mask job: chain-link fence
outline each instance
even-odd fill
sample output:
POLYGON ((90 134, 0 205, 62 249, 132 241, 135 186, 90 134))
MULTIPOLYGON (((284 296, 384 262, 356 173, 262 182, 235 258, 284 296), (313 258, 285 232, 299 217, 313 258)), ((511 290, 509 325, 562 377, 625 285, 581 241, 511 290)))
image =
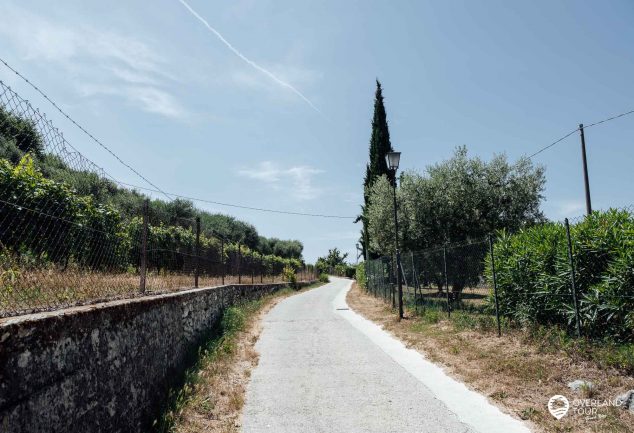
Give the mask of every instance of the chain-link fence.
POLYGON ((177 219, 166 225, 158 216, 162 210, 138 193, 124 188, 103 170, 72 147, 46 117, 0 81, 0 317, 57 308, 108 299, 120 298, 197 287, 239 283, 268 283, 281 281, 284 268, 291 266, 299 281, 316 279, 313 268, 301 265, 299 261, 261 254, 244 245, 229 242, 195 218, 177 219))
MULTIPOLYGON (((520 326, 529 323, 556 325, 570 330, 572 334, 601 338, 607 337, 623 341, 634 341, 634 210, 630 207, 605 211, 563 222, 549 222, 531 227, 514 234, 500 233, 486 238, 401 254, 401 272, 404 300, 411 312, 420 313, 429 308, 441 310, 450 316, 453 311, 466 311, 470 313, 495 315, 499 333, 502 318, 520 326)), ((365 262, 368 291, 397 306, 396 259, 394 255, 365 262)))
MULTIPOLYGON (((437 307, 449 312, 453 309, 477 307, 483 306, 490 291, 484 276, 485 258, 488 251, 488 239, 472 242, 455 244, 418 251, 409 251, 401 254, 401 272, 404 302, 414 308, 437 307)), ((392 256, 368 261, 366 265, 367 287, 372 293, 385 299, 396 306, 397 301, 396 272, 396 257, 392 256)))

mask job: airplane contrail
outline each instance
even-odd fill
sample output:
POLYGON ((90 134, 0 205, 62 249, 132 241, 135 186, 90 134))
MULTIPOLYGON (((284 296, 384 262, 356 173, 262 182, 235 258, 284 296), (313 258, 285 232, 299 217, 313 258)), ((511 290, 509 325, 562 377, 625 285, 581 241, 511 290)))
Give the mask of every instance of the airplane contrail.
POLYGON ((280 85, 287 88, 304 100, 307 104, 321 115, 323 116, 323 113, 301 92, 290 84, 282 80, 266 69, 262 67, 242 54, 215 29, 199 14, 184 0, 178 0, 182 5, 210 31, 214 34, 237 56, 257 70, 266 75, 280 85))

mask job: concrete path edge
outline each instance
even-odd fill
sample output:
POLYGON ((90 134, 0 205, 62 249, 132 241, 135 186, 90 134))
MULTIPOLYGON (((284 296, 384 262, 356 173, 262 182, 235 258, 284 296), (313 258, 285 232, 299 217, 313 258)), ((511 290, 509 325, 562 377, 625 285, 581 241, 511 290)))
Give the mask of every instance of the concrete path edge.
POLYGON ((354 327, 361 332, 398 364, 423 384, 458 417, 460 421, 470 426, 477 431, 485 433, 530 433, 530 429, 521 421, 503 412, 498 408, 490 403, 484 396, 466 387, 466 385, 448 376, 441 367, 427 360, 418 351, 408 348, 400 341, 374 323, 366 319, 350 309, 346 301, 346 296, 352 285, 352 282, 343 288, 333 301, 333 308, 354 327))

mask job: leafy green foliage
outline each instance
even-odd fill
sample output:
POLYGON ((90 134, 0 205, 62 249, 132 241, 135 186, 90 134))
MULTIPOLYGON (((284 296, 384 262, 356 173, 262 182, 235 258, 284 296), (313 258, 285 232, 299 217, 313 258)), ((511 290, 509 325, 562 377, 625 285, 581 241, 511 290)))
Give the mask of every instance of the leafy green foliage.
POLYGON ((289 266, 285 266, 282 271, 282 274, 285 281, 289 282, 293 286, 295 286, 297 282, 296 270, 293 267, 289 266))
MULTIPOLYGON (((468 158, 466 147, 459 147, 450 160, 428 167, 424 175, 411 171, 401 174, 397 196, 399 215, 400 244, 402 249, 415 251, 451 243, 481 238, 495 230, 502 229, 513 231, 543 221, 544 217, 539 209, 544 185, 544 173, 542 168, 535 168, 527 158, 510 165, 504 156, 500 154, 487 163, 478 158, 468 158)), ((371 189, 368 216, 371 249, 381 254, 394 254, 393 198, 389 179, 383 177, 378 179, 371 189)))
MULTIPOLYGON (((397 196, 399 227, 399 241, 402 251, 418 251, 432 249, 424 258, 424 275, 420 276, 421 281, 435 285, 441 289, 444 285, 444 263, 442 245, 459 242, 471 243, 468 247, 447 249, 447 268, 448 282, 454 292, 460 293, 463 288, 477 283, 483 270, 482 264, 487 250, 486 244, 477 242, 496 229, 518 230, 545 220, 539 209, 544 182, 543 169, 534 167, 529 160, 523 159, 511 165, 504 156, 496 156, 489 163, 477 158, 469 158, 465 147, 459 147, 450 160, 428 167, 424 175, 411 171, 401 174, 397 196)), ((391 255, 395 253, 392 186, 389 179, 384 176, 377 179, 371 189, 370 202, 367 211, 370 249, 383 255, 391 255)))
POLYGON ((293 258, 301 260, 303 250, 303 246, 301 242, 297 240, 282 240, 275 238, 268 238, 260 236, 258 240, 257 249, 264 254, 271 254, 286 258, 293 258))
MULTIPOLYGON (((51 262, 65 267, 72 263, 85 268, 118 271, 127 270, 130 266, 138 268, 140 260, 140 243, 142 227, 142 218, 136 215, 125 222, 116 208, 110 205, 97 203, 91 196, 80 196, 66 184, 48 179, 39 171, 30 155, 26 154, 15 167, 6 160, 0 158, 0 201, 17 204, 0 206, 0 221, 13 221, 0 233, 0 240, 5 248, 20 254, 23 266, 26 258, 31 258, 32 266, 41 266, 51 262)), ((195 235, 191 228, 176 224, 170 225, 161 223, 148 225, 148 244, 153 251, 148 256, 148 270, 159 272, 184 269, 184 260, 195 254, 195 235)), ((270 275, 279 275, 286 266, 297 271, 303 263, 295 258, 284 258, 273 255, 262 255, 242 244, 241 249, 242 257, 248 257, 262 264, 264 272, 270 275)), ((237 244, 225 244, 225 256, 220 258, 220 242, 217 237, 201 233, 200 241, 201 255, 207 258, 203 263, 218 263, 237 251, 237 244)), ((189 207, 180 203, 181 210, 175 211, 183 215, 182 210, 189 207)))
POLYGON ((328 283, 329 281, 329 279, 328 274, 324 273, 320 273, 322 274, 319 274, 319 281, 323 283, 328 283))
POLYGON ((315 266, 320 273, 334 273, 337 266, 346 266, 345 261, 348 255, 348 253, 342 254, 339 249, 335 247, 336 248, 330 249, 327 256, 318 258, 315 266))
MULTIPOLYGON (((576 272, 576 283, 583 334, 593 337, 610 337, 624 341, 634 341, 634 215, 630 212, 619 210, 610 210, 606 212, 595 212, 570 228, 573 242, 573 260, 576 272)), ((565 230, 561 223, 549 223, 521 230, 513 236, 501 231, 495 246, 496 272, 501 313, 523 323, 533 322, 559 325, 572 329, 575 322, 574 306, 571 294, 570 268, 565 230)), ((492 280, 490 263, 487 263, 487 277, 492 280)))
MULTIPOLYGON (((64 189, 64 194, 87 200, 99 211, 117 212, 123 221, 132 223, 141 213, 145 196, 135 190, 119 187, 116 183, 90 171, 84 171, 71 167, 57 155, 46 153, 44 140, 37 127, 31 120, 21 118, 0 107, 0 160, 6 160, 10 167, 18 165, 27 155, 33 170, 41 175, 36 183, 43 179, 54 182, 60 188, 64 189)), ((302 260, 303 245, 298 240, 281 240, 274 238, 269 239, 259 236, 255 226, 223 214, 214 214, 195 208, 190 200, 176 199, 171 201, 153 200, 150 205, 150 224, 155 227, 168 226, 177 226, 188 228, 195 217, 200 217, 202 231, 209 238, 219 234, 231 243, 240 243, 265 255, 274 255, 287 259, 302 260)), ((45 185, 49 189, 54 188, 50 182, 45 185)), ((36 211, 43 213, 46 209, 40 207, 36 211)), ((48 198, 54 201, 57 196, 54 194, 48 198)), ((39 198, 44 202, 46 194, 39 198)))
POLYGON ((366 174, 364 180, 364 204, 362 207, 362 214, 359 218, 363 223, 360 242, 365 256, 366 249, 366 239, 368 236, 367 226, 368 222, 366 212, 368 208, 370 200, 370 191, 375 182, 379 177, 384 176, 393 181, 393 175, 389 169, 385 160, 387 153, 393 151, 391 143, 382 89, 380 82, 377 79, 374 106, 374 112, 372 122, 372 129, 369 150, 369 161, 366 167, 366 174))
POLYGON ((221 325, 222 331, 225 335, 230 335, 240 331, 244 328, 246 320, 246 315, 244 309, 240 307, 233 306, 226 309, 222 316, 221 325))
POLYGON ((355 273, 355 279, 357 283, 360 287, 365 289, 367 284, 366 277, 365 267, 365 263, 361 263, 356 266, 355 273))
POLYGON ((382 92, 382 87, 378 79, 376 82, 376 90, 374 104, 374 112, 372 122, 372 128, 369 151, 369 162, 366 168, 366 176, 364 180, 364 188, 370 188, 378 177, 384 175, 389 177, 391 174, 386 162, 386 155, 393 150, 390 140, 389 130, 382 92))
POLYGON ((90 197, 80 197, 64 184, 58 183, 45 178, 36 168, 32 159, 27 153, 14 168, 7 160, 0 159, 0 200, 6 203, 13 203, 19 200, 19 209, 11 205, 0 206, 0 220, 13 222, 4 229, 0 239, 5 248, 29 254, 38 260, 47 260, 66 265, 72 260, 80 265, 93 268, 102 267, 116 267, 127 258, 129 240, 125 235, 118 212, 110 206, 98 204, 90 197), (54 236, 45 230, 53 224, 57 228, 54 236), (100 255, 93 253, 98 249, 102 251, 100 255), (37 233, 33 234, 33 228, 39 228, 37 233))
POLYGON ((34 155, 39 155, 43 154, 44 147, 43 142, 32 122, 32 121, 20 118, 9 112, 0 106, 0 148, 2 151, 0 157, 9 159, 13 164, 17 163, 24 153, 30 153, 34 155))

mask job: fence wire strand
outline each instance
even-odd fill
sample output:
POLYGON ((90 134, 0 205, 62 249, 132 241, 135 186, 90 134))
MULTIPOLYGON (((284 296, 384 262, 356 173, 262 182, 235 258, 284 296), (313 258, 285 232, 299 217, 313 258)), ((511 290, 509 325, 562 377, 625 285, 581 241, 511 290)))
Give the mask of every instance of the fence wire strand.
MULTIPOLYGON (((273 256, 262 255, 246 247, 231 243, 203 225, 196 243, 196 219, 177 217, 170 226, 159 223, 156 216, 161 210, 149 205, 146 227, 142 208, 143 196, 133 191, 125 190, 102 168, 76 150, 47 117, 0 80, 0 284, 0 317, 53 309, 105 300, 141 296, 141 274, 145 260, 145 294, 193 288, 197 277, 199 287, 241 283, 245 284, 280 282, 286 262, 273 256), (145 253, 143 247, 143 232, 147 232, 145 253), (134 199, 135 203, 128 203, 121 196, 134 199), (120 199, 116 206, 111 202, 120 199)), ((297 266, 295 270, 299 280, 315 280, 314 268, 297 266)))

